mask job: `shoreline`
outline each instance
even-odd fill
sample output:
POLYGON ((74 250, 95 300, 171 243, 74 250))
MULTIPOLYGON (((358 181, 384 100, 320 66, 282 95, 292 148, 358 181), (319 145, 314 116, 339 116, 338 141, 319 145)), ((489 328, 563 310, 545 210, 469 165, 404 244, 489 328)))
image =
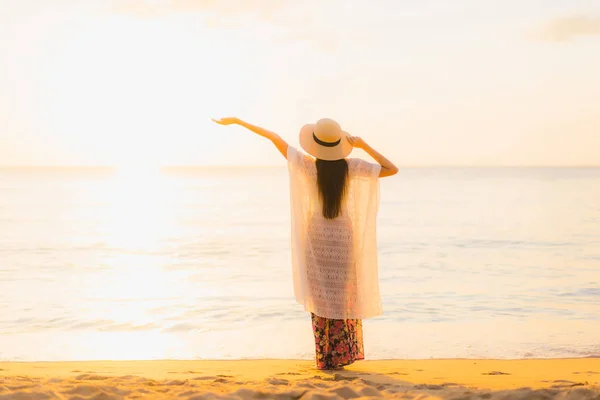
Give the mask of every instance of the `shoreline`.
POLYGON ((46 361, 38 362, 22 361, 0 362, 0 399, 95 399, 112 400, 144 397, 154 399, 180 398, 197 400, 215 398, 243 399, 264 398, 291 399, 315 399, 368 397, 403 398, 478 398, 506 398, 525 399, 544 394, 543 398, 600 399, 600 357, 584 357, 577 358, 493 360, 489 359, 366 360, 357 362, 341 371, 318 371, 311 360, 264 359, 260 360, 164 360, 138 361, 46 361))

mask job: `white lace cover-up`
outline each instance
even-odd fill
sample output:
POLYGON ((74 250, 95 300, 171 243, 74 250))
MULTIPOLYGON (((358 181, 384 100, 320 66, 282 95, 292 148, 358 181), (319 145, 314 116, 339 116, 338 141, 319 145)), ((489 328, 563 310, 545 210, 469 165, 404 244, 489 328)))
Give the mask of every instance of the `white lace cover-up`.
POLYGON ((361 159, 348 158, 348 184, 340 216, 328 221, 323 216, 317 189, 317 173, 314 159, 289 146, 287 154, 290 183, 292 258, 294 289, 296 300, 308 311, 322 317, 334 319, 363 319, 381 315, 382 311, 378 280, 378 267, 376 241, 376 218, 379 201, 379 187, 378 178, 381 166, 361 159))

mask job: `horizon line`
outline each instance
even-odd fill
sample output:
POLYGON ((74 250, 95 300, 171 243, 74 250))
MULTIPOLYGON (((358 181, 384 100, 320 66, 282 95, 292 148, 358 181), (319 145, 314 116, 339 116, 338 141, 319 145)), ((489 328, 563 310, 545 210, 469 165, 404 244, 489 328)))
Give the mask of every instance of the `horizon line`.
MULTIPOLYGON (((171 165, 129 165, 125 166, 119 165, 72 165, 67 164, 63 165, 0 165, 0 169, 60 169, 72 168, 103 169, 129 169, 133 168, 146 169, 158 169, 211 168, 286 168, 285 164, 281 165, 269 164, 264 165, 224 164, 171 165)), ((533 164, 529 165, 515 164, 484 164, 480 165, 458 164, 454 165, 442 164, 414 164, 412 165, 402 165, 398 166, 400 169, 405 168, 600 168, 600 164, 565 165, 557 164, 533 164)))

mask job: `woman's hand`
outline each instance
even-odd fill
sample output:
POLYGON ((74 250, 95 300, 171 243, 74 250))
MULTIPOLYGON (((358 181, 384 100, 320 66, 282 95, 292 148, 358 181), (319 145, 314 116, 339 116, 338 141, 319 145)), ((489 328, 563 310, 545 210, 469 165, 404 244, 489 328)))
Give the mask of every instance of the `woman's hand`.
POLYGON ((237 118, 235 117, 225 117, 227 118, 222 118, 218 120, 216 119, 211 119, 216 123, 222 125, 228 125, 237 124, 241 121, 237 118))
POLYGON ((347 139, 352 146, 356 148, 364 149, 366 146, 366 142, 365 144, 364 140, 359 137, 355 136, 348 136, 347 139))
POLYGON ((272 141, 282 155, 287 159, 288 144, 280 137, 275 133, 267 130, 258 126, 253 125, 238 118, 234 117, 225 117, 227 118, 215 119, 211 119, 216 123, 222 125, 229 125, 236 124, 249 130, 272 141))
POLYGON ((374 159, 381 165, 381 169, 378 177, 384 177, 393 175, 398 172, 398 168, 388 160, 379 153, 371 147, 363 140, 359 137, 353 136, 348 136, 347 138, 350 144, 354 147, 362 149, 374 159))

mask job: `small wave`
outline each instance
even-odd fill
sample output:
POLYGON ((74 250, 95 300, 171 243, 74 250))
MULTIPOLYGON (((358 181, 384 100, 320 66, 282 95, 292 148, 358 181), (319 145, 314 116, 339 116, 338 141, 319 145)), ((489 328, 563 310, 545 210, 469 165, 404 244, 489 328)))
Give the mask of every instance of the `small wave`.
POLYGON ((577 246, 579 243, 571 242, 539 241, 502 240, 470 240, 466 241, 459 241, 452 244, 456 247, 467 248, 501 248, 505 247, 516 248, 523 248, 534 247, 538 248, 555 247, 560 247, 577 246))
POLYGON ((177 333, 198 332, 205 332, 209 330, 206 326, 200 326, 193 324, 185 323, 181 323, 162 329, 161 332, 168 333, 177 333))
POLYGON ((558 296, 563 297, 600 297, 600 288, 581 288, 574 291, 570 292, 559 293, 558 296))

